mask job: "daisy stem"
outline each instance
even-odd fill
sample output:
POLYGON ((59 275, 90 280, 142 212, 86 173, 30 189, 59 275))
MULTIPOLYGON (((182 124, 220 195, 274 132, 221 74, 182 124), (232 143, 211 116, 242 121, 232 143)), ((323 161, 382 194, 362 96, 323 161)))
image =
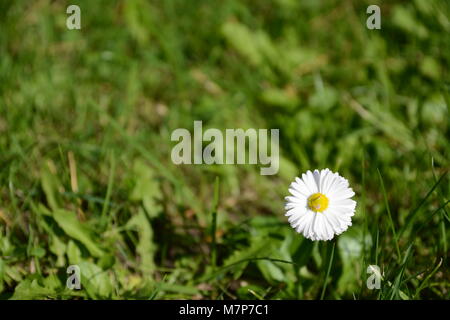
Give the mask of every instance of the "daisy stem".
POLYGON ((333 241, 333 245, 332 247, 328 265, 327 271, 323 286, 320 298, 320 300, 323 300, 325 293, 331 268, 334 256, 334 252, 336 243, 337 242, 333 241))
POLYGON ((212 213, 211 234, 211 263, 214 270, 216 267, 217 260, 216 243, 216 239, 217 217, 217 211, 219 199, 219 177, 216 177, 215 181, 214 190, 214 196, 212 208, 212 213))

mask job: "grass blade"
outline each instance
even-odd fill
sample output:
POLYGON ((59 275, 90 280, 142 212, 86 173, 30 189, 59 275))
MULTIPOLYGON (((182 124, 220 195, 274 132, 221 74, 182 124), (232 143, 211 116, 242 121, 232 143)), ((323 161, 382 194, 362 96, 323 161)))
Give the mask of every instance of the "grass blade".
POLYGON ((217 214, 219 199, 219 191, 220 181, 219 177, 216 177, 214 187, 214 196, 212 208, 212 213, 211 234, 211 240, 212 238, 211 247, 211 263, 214 271, 215 267, 216 269, 217 261, 217 253, 216 238, 217 218, 217 214))
POLYGON ((404 232, 411 224, 415 218, 420 209, 425 203, 433 192, 437 187, 444 179, 449 171, 447 171, 443 173, 439 179, 433 186, 427 194, 422 200, 418 206, 414 209, 406 219, 405 223, 399 232, 399 237, 401 237, 404 232))
POLYGON ((398 238, 396 232, 394 223, 392 217, 388 201, 387 195, 382 177, 380 172, 378 168, 377 169, 377 170, 379 177, 386 208, 388 213, 389 220, 391 225, 393 235, 393 239, 399 260, 401 258, 400 247, 399 249, 398 238))

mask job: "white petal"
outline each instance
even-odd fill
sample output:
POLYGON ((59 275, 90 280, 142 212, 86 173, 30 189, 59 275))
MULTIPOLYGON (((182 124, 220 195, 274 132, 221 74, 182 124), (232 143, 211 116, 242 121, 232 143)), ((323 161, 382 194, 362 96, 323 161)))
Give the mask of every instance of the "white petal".
POLYGON ((286 212, 285 216, 289 217, 289 219, 288 218, 289 222, 292 220, 290 220, 291 218, 295 219, 296 217, 300 217, 306 213, 307 212, 307 208, 303 207, 296 207, 292 209, 291 209, 286 212))
POLYGON ((345 187, 340 187, 340 188, 333 190, 331 190, 328 195, 328 196, 331 200, 332 197, 334 200, 338 200, 350 198, 354 196, 355 194, 351 188, 345 187))
POLYGON ((289 215, 288 221, 294 229, 294 227, 298 224, 296 223, 300 220, 301 216, 298 214, 294 214, 290 216, 289 215))
POLYGON ((321 186, 320 181, 321 183, 321 174, 318 169, 314 170, 313 175, 314 180, 317 186, 318 193, 319 191, 320 193, 321 186))
POLYGON ((327 193, 333 193, 333 192, 338 190, 347 188, 349 185, 348 180, 342 177, 337 173, 331 173, 332 177, 333 177, 331 182, 329 186, 328 187, 327 193))
POLYGON ((306 238, 306 230, 308 230, 311 223, 313 219, 313 211, 312 213, 309 209, 306 214, 301 217, 296 227, 296 231, 299 233, 303 233, 303 234, 306 238))
POLYGON ((308 189, 303 180, 297 177, 294 182, 290 185, 305 196, 308 197, 311 193, 308 189))
POLYGON ((296 206, 288 210, 287 211, 285 215, 285 216, 289 217, 293 215, 298 215, 304 212, 305 210, 306 212, 306 207, 304 210, 303 208, 299 206, 296 206))
POLYGON ((332 229, 335 234, 339 234, 342 230, 342 225, 338 217, 337 218, 334 214, 330 214, 330 211, 325 211, 324 214, 324 216, 327 221, 329 225, 332 229))
POLYGON ((320 211, 319 213, 316 213, 316 220, 314 228, 314 232, 317 238, 321 240, 326 240, 327 236, 326 224, 325 223, 323 215, 320 211))
POLYGON ((326 215, 322 214, 324 217, 323 216, 324 222, 324 224, 326 228, 327 234, 327 239, 325 240, 331 240, 334 236, 336 232, 333 226, 327 218, 326 215))
POLYGON ((295 219, 293 219, 290 221, 291 227, 295 229, 296 228, 300 225, 304 223, 302 222, 306 219, 304 218, 310 214, 307 209, 305 211, 301 213, 296 215, 295 219))
POLYGON ((330 199, 329 206, 331 208, 339 207, 340 208, 345 209, 349 211, 354 211, 356 207, 356 201, 355 201, 351 199, 339 199, 341 200, 330 199))
POLYGON ((311 223, 306 231, 307 231, 307 237, 308 235, 311 239, 312 238, 316 239, 316 232, 315 232, 317 216, 315 212, 313 212, 313 217, 311 223))
POLYGON ((308 170, 306 173, 307 174, 302 174, 302 178, 306 186, 310 192, 310 194, 313 194, 318 192, 317 184, 315 182, 312 172, 308 170))
POLYGON ((286 202, 289 203, 303 204, 303 199, 292 196, 288 196, 286 197, 285 198, 286 202))
POLYGON ((300 199, 306 199, 307 197, 307 195, 305 195, 297 190, 291 187, 288 190, 292 195, 300 199))
POLYGON ((320 181, 319 186, 320 184, 319 191, 320 193, 324 194, 329 190, 327 190, 330 179, 329 178, 331 173, 329 169, 325 169, 320 172, 320 181))
POLYGON ((354 214, 354 210, 346 208, 340 207, 336 207, 332 206, 334 207, 330 207, 325 211, 327 212, 329 211, 334 213, 334 214, 340 218, 345 218, 345 217, 349 218, 353 216, 354 214))
POLYGON ((284 207, 286 211, 287 211, 298 206, 299 206, 299 204, 292 202, 286 202, 285 207, 284 207))
POLYGON ((339 185, 340 179, 339 175, 335 173, 330 172, 328 176, 327 182, 325 187, 324 188, 324 194, 328 194, 329 193, 333 190, 339 185))
POLYGON ((334 213, 336 212, 331 211, 327 211, 327 215, 331 218, 330 219, 332 218, 336 219, 337 223, 335 226, 336 228, 336 234, 339 234, 346 230, 351 223, 351 218, 349 217, 341 216, 334 213))

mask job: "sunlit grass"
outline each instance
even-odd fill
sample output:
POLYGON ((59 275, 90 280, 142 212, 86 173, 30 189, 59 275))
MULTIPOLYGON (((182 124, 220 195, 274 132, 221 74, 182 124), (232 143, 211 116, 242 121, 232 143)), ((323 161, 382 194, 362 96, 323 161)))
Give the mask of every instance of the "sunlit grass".
POLYGON ((66 30, 66 2, 41 0, 33 1, 4 1, 0 3, 0 291, 1 299, 161 299, 184 298, 207 299, 450 299, 449 251, 450 129, 450 37, 448 1, 381 1, 382 30, 365 29, 366 9, 372 1, 239 1, 199 0, 196 4, 183 0, 78 1, 82 11, 82 30, 66 30), (177 166, 170 161, 170 133, 177 128, 192 129, 194 120, 201 120, 209 128, 280 128, 281 167, 277 176, 260 176, 258 166, 207 165, 177 166), (350 229, 331 242, 311 242, 291 229, 284 215, 283 202, 292 178, 307 170, 327 167, 344 175, 356 193, 357 211, 350 229), (67 266, 79 264, 82 274, 82 291, 66 289, 67 266), (369 290, 366 285, 368 265, 378 265, 382 273, 381 289, 369 290))

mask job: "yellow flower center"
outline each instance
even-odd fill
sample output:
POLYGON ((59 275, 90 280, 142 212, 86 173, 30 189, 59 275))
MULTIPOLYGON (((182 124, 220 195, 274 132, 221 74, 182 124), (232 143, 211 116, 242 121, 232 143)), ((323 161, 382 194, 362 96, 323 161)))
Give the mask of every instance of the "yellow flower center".
POLYGON ((321 193, 315 193, 308 198, 308 205, 310 209, 316 212, 321 212, 327 209, 329 202, 328 198, 323 194, 321 193))

